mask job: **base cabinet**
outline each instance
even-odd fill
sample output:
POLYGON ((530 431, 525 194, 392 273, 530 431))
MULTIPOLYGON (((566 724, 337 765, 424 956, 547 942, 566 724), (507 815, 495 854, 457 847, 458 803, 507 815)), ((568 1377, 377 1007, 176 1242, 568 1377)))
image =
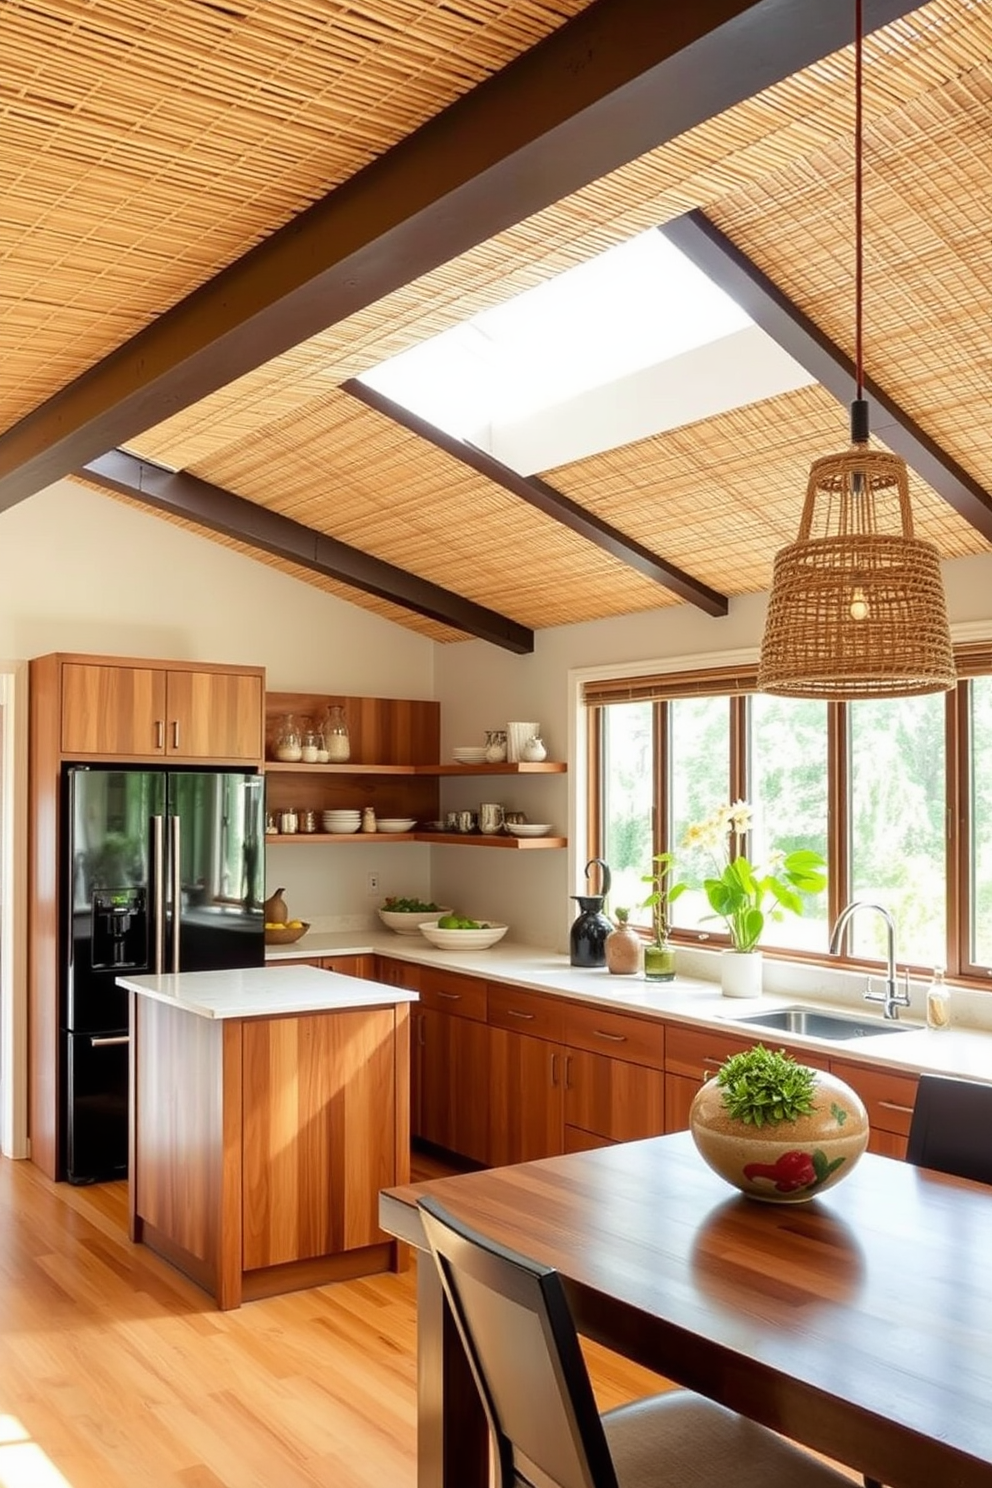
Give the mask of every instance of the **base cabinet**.
POLYGON ((416 1097, 413 1109, 413 1133, 420 1139, 482 1164, 488 1161, 488 1113, 489 1049, 485 984, 481 979, 429 968, 421 968, 419 1005, 415 1014, 414 1058, 416 1097))
POLYGON ((565 1058, 563 1046, 535 1037, 499 1028, 489 1028, 489 1125, 486 1160, 493 1166, 504 1166, 557 1154, 563 1150, 564 1100, 563 1082, 565 1058))
POLYGON ((221 1309, 237 1307, 242 1301, 384 1270, 402 1263, 396 1243, 377 1228, 378 1192, 409 1179, 409 1003, 252 1019, 209 1019, 132 993, 130 1236, 148 1245, 216 1298, 221 1309))
POLYGON ((906 1073, 885 1071, 842 1060, 830 1060, 830 1071, 849 1085, 860 1095, 868 1111, 870 1127, 868 1150, 880 1155, 901 1158, 906 1156, 909 1131, 918 1085, 917 1077, 906 1073))

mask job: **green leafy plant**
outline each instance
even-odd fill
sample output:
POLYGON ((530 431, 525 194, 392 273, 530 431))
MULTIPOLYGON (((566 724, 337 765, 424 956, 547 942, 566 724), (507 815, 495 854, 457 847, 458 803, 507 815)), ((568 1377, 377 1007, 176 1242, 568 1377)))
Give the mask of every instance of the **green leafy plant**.
POLYGON ((619 927, 624 927, 628 924, 630 913, 630 908, 617 906, 614 911, 614 916, 619 927))
POLYGON ((764 866, 755 867, 742 852, 743 842, 751 828, 752 808, 739 800, 731 805, 721 805, 708 820, 690 827, 685 838, 686 846, 706 848, 712 853, 718 874, 703 880, 703 888, 713 914, 704 918, 722 918, 727 926, 734 949, 742 953, 756 949, 767 919, 781 920, 786 910, 801 916, 803 909, 802 894, 820 893, 826 883, 826 862, 819 853, 803 849, 789 853, 773 852, 764 866))
POLYGON ((654 872, 642 876, 642 882, 652 885, 651 891, 642 902, 641 908, 651 908, 654 938, 657 944, 663 944, 668 938, 670 930, 670 905, 678 899, 688 886, 682 882, 674 883, 670 881, 674 871, 674 854, 666 851, 653 856, 654 872))
POLYGON ((794 1121, 814 1109, 816 1071, 781 1051, 773 1052, 759 1045, 729 1057, 721 1066, 716 1077, 721 1088, 723 1105, 732 1118, 757 1127, 784 1121, 794 1121))

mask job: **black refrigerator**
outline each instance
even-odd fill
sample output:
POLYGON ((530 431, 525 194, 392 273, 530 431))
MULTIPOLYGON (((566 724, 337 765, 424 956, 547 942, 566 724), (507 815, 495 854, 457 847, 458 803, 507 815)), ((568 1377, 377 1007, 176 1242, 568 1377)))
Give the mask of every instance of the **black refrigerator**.
POLYGON ((128 1092, 129 994, 115 984, 118 975, 260 966, 264 961, 264 781, 257 772, 124 770, 114 767, 65 766, 62 781, 62 880, 60 937, 61 1109, 65 1176, 73 1184, 126 1177, 128 1162, 128 1092))

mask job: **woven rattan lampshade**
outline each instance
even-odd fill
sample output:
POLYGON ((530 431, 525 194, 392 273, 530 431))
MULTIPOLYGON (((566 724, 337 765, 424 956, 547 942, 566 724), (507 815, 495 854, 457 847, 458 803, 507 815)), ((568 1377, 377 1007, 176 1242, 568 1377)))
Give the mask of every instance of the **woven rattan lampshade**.
POLYGON ((777 553, 758 674, 758 689, 787 696, 845 699, 889 697, 945 691, 955 685, 956 677, 937 548, 914 537, 906 466, 900 458, 855 442, 846 452, 817 459, 811 466, 798 540, 777 553))
POLYGON ((880 698, 948 691, 956 677, 937 549, 914 536, 906 464, 897 456, 870 448, 868 405, 864 397, 863 341, 863 0, 855 0, 855 398, 851 408, 851 446, 845 453, 820 458, 811 465, 798 540, 776 555, 758 673, 759 690, 793 697, 839 699, 880 698))

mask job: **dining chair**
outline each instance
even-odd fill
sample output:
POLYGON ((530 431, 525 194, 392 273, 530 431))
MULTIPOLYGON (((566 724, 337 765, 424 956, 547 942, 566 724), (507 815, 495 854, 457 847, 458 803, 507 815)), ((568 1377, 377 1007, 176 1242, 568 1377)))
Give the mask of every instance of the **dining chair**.
POLYGON ((921 1074, 908 1137, 907 1159, 910 1163, 960 1177, 992 1184, 992 1085, 951 1077, 921 1074))
POLYGON ((688 1390, 675 1388, 599 1415, 561 1278, 555 1270, 506 1249, 460 1222, 428 1195, 418 1201, 425 1230, 489 1425, 494 1461, 494 1488, 716 1488, 848 1488, 850 1480, 773 1432, 688 1390))
MULTIPOLYGON (((929 1168, 959 1177, 992 1183, 992 1086, 953 1077, 922 1074, 919 1080, 907 1145, 907 1161, 914 1165, 929 1168)), ((863 1488, 884 1488, 877 1480, 865 1476, 863 1488)))

